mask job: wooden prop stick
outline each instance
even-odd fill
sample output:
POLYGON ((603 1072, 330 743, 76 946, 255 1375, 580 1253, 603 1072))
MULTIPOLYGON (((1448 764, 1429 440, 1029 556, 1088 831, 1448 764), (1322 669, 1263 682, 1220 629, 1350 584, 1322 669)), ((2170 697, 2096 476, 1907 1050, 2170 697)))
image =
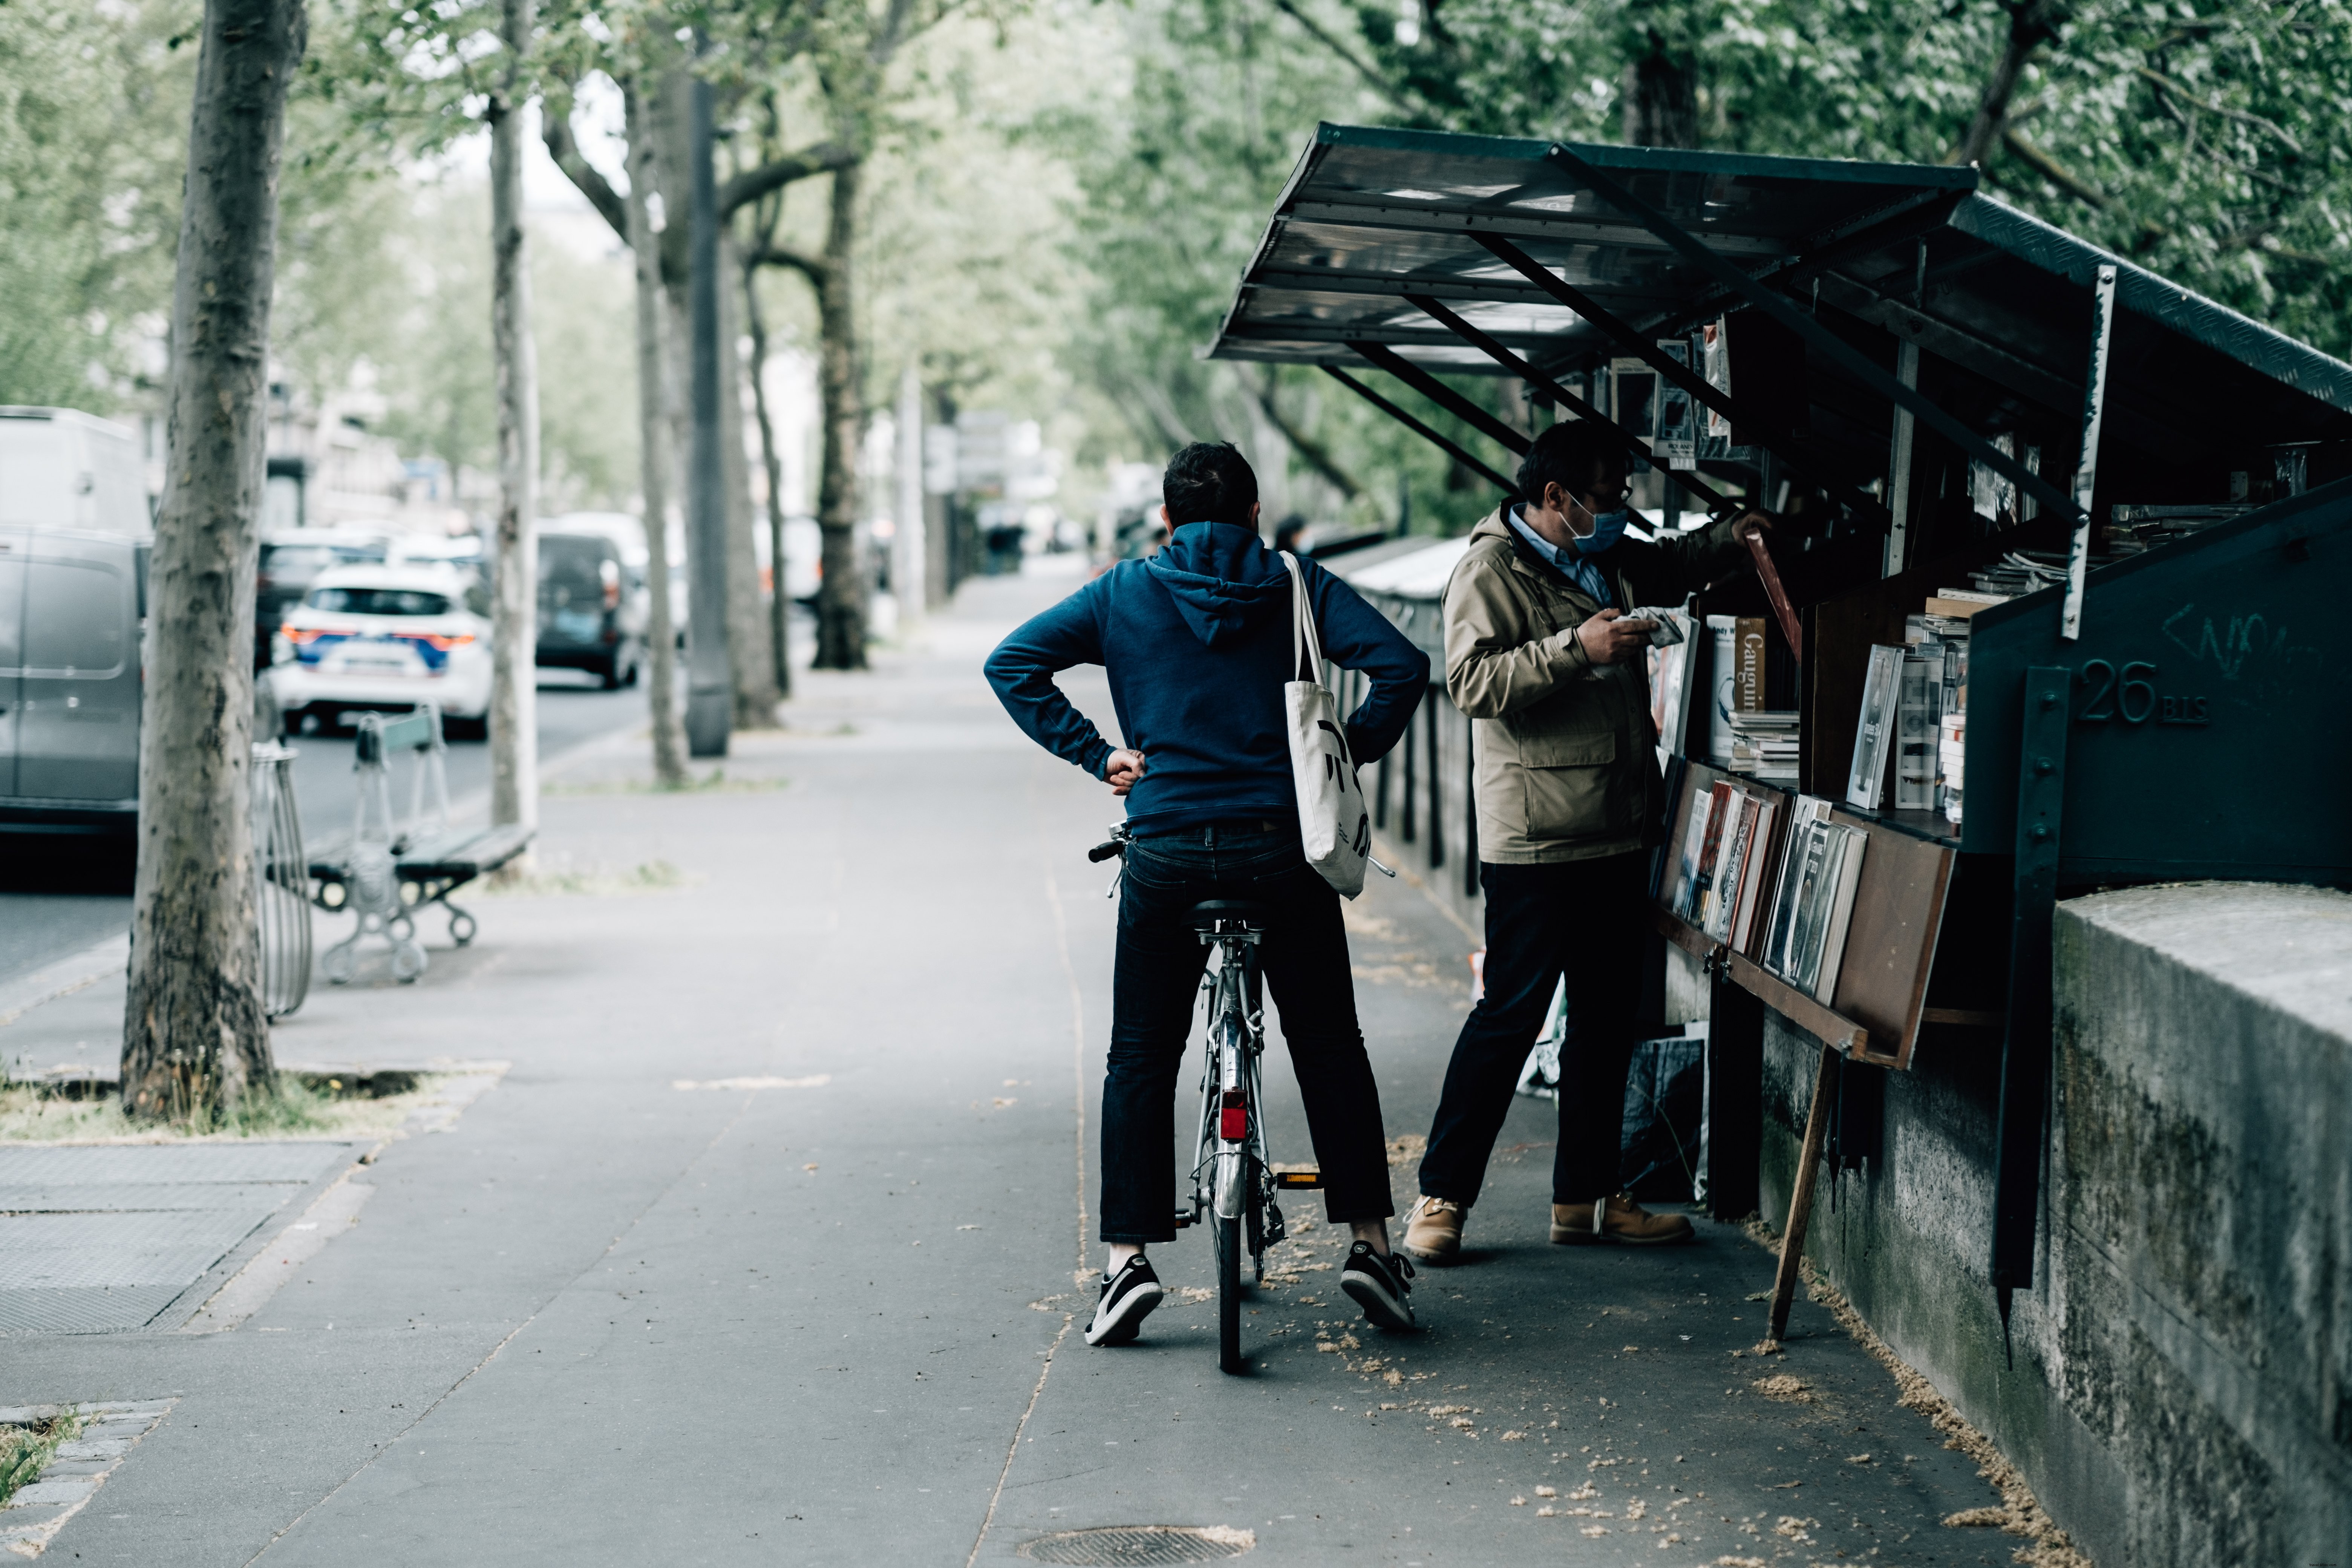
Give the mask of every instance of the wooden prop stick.
POLYGON ((1783 1337, 1796 1286, 1816 1187, 1816 1174, 1824 1145, 1832 1081, 1838 1065, 1836 1049, 1825 1045, 1822 1048, 1798 1170, 1781 1241, 1779 1266, 1769 1310, 1768 1338, 1776 1342, 1783 1337))
POLYGON ((1801 623, 1790 601, 1760 530, 1752 530, 1746 535, 1746 542, 1754 559, 1756 570, 1793 656, 1801 661, 1803 656, 1801 623))

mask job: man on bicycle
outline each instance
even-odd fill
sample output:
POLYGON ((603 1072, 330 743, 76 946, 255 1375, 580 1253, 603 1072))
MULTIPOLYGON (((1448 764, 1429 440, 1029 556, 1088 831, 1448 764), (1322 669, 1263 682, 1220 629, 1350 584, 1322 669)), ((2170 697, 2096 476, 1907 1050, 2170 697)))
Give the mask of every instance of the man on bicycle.
MULTIPOLYGON (((1026 734, 1126 796, 1129 831, 1114 971, 1114 1018, 1103 1094, 1101 1233, 1109 1253, 1087 1343, 1127 1342, 1165 1293, 1143 1249, 1174 1238, 1175 1184, 1171 1156, 1179 1069, 1207 952, 1190 919, 1194 904, 1217 898, 1255 900, 1267 910, 1259 952, 1297 1074, 1332 1223, 1350 1226, 1354 1237, 1340 1284, 1379 1326, 1411 1328, 1410 1262, 1391 1253, 1387 1221, 1393 1214, 1378 1093, 1358 1022, 1338 893, 1304 859, 1282 689, 1295 679, 1291 583, 1281 557, 1260 542, 1255 472, 1231 444, 1192 444, 1171 460, 1162 485, 1169 542, 1150 559, 1122 562, 1007 637, 984 667, 1000 700, 1026 734), (1056 688, 1053 674, 1084 662, 1105 666, 1126 747, 1115 749, 1056 688)), ((1360 766, 1382 757, 1402 735, 1428 682, 1428 658, 1344 584, 1308 560, 1298 563, 1328 658, 1370 677, 1370 693, 1348 722, 1347 749, 1360 766)))

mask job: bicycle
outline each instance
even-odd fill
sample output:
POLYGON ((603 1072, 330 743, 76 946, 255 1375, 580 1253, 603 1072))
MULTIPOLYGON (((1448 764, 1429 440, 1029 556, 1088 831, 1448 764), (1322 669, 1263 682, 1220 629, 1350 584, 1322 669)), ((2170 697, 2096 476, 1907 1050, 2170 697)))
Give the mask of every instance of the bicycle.
MULTIPOLYGON (((1202 945, 1214 947, 1216 963, 1204 973, 1201 989, 1208 999, 1206 1047, 1191 1209, 1173 1217, 1177 1229, 1210 1223, 1216 1248, 1220 1367, 1234 1375, 1247 1370, 1241 1348, 1242 1258, 1250 1256, 1252 1287, 1265 1283, 1265 1252, 1287 1236, 1276 1192, 1320 1188, 1318 1170, 1278 1170, 1272 1162, 1261 1121, 1261 1065, 1264 1050, 1262 973, 1256 957, 1267 906, 1251 900, 1213 900, 1195 904, 1191 916, 1202 945)), ((1122 824, 1088 856, 1095 862, 1124 855, 1130 837, 1122 824)))

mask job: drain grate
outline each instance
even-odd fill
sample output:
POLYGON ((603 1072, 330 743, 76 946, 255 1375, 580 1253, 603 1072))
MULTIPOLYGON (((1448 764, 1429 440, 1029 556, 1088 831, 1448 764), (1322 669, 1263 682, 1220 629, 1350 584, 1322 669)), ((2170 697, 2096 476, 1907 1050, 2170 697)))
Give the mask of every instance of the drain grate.
POLYGON ((1238 1556, 1255 1548, 1255 1531, 1226 1527, 1117 1526, 1058 1532, 1030 1540, 1019 1547, 1020 1555, 1039 1563, 1106 1568, 1208 1562, 1238 1556))

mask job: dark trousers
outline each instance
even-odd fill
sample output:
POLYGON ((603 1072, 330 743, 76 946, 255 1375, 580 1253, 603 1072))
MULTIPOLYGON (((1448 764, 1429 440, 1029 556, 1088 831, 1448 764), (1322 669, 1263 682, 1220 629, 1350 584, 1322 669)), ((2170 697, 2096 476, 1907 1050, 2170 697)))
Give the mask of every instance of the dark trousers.
POLYGON ((1475 1200, 1519 1075, 1564 974, 1568 1028, 1562 1057, 1552 1201, 1583 1204, 1619 1191, 1623 1104, 1640 994, 1649 855, 1636 852, 1597 859, 1543 865, 1482 865, 1486 939, 1483 993, 1456 1041, 1419 1176, 1421 1193, 1467 1205, 1475 1200))
MULTIPOLYGON (((1258 954, 1297 1078, 1315 1153, 1324 1173, 1328 1217, 1336 1224, 1392 1215, 1378 1091, 1358 1025, 1349 958, 1337 894, 1304 859, 1295 826, 1253 825, 1201 826, 1137 838, 1128 848, 1122 879, 1114 977, 1114 1016, 1103 1096, 1101 1240, 1133 1245, 1173 1240, 1177 1183, 1171 1159, 1179 1075, 1208 956, 1190 917, 1193 905, 1209 899, 1248 899, 1270 906, 1258 954)), ((1188 1134, 1181 1154, 1189 1167, 1193 1149, 1188 1134)))

